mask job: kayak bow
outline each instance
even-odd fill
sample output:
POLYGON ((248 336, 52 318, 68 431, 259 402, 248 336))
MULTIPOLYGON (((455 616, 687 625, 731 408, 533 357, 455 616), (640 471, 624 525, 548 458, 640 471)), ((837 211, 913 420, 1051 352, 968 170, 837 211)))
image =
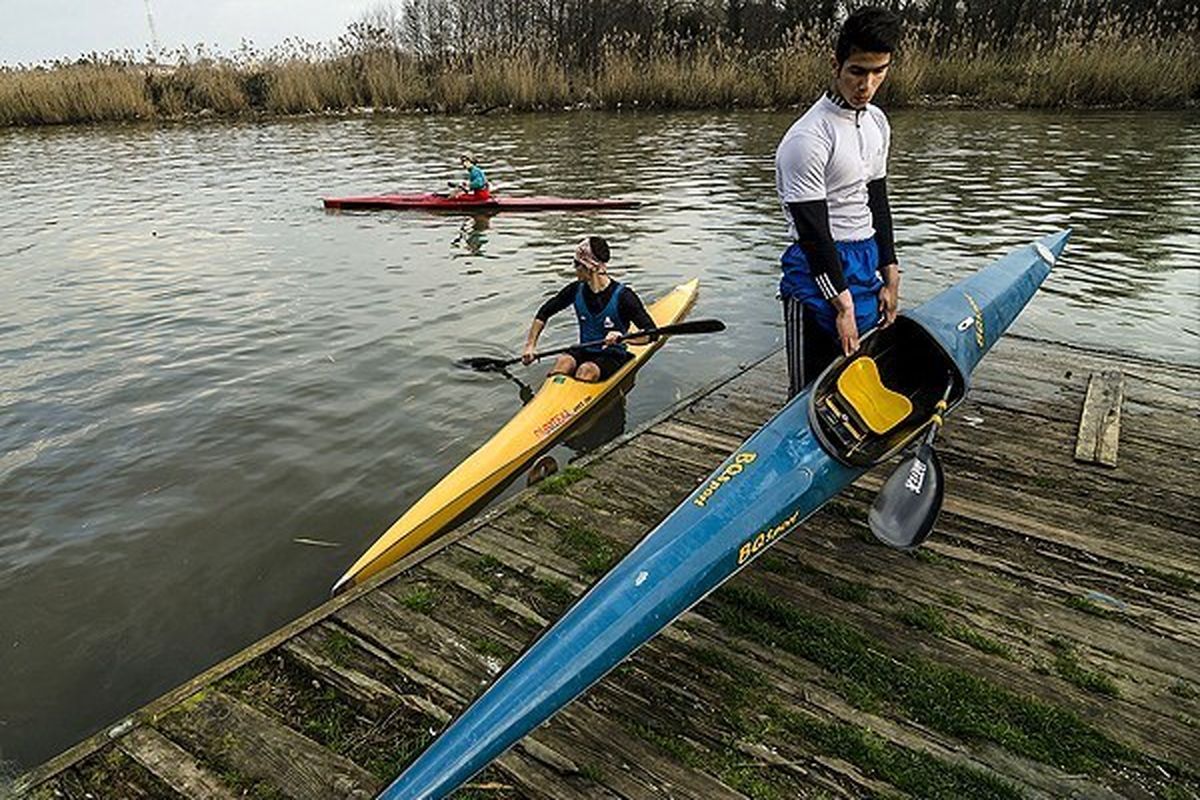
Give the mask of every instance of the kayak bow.
POLYGON ((635 208, 641 205, 639 200, 609 199, 567 198, 548 196, 529 196, 525 197, 493 196, 486 200, 459 199, 445 195, 428 193, 424 194, 402 194, 333 198, 322 198, 324 208, 331 209, 362 210, 383 209, 419 209, 445 211, 494 212, 507 210, 516 211, 625 209, 635 208))
MULTIPOLYGON (((407 510, 350 568, 333 587, 334 594, 361 582, 408 554, 462 517, 527 464, 558 441, 564 434, 644 363, 670 336, 663 336, 646 345, 629 345, 631 359, 606 381, 589 383, 565 376, 554 376, 547 379, 534 397, 492 438, 460 464, 407 510)), ((646 309, 659 327, 679 322, 694 305, 698 290, 698 279, 676 287, 646 309)))
POLYGON ((862 339, 861 353, 834 362, 811 387, 790 401, 534 642, 380 795, 381 800, 435 800, 443 798, 610 671, 663 628, 724 583, 876 463, 899 451, 929 428, 943 398, 951 410, 963 399, 971 371, 1031 299, 1065 246, 1069 230, 1020 248, 862 339))

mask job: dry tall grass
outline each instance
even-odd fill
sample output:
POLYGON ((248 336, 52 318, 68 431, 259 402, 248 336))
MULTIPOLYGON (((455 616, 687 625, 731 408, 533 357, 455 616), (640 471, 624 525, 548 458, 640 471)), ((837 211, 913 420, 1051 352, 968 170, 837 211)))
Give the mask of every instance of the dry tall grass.
MULTIPOLYGON (((610 42, 593 68, 570 67, 557 57, 532 48, 422 60, 391 47, 316 46, 293 41, 264 55, 245 50, 234 56, 212 56, 201 50, 177 53, 170 66, 141 64, 127 55, 94 56, 82 62, 0 70, 0 126, 187 117, 193 114, 290 114, 348 110, 365 106, 454 112, 499 107, 526 110, 584 104, 601 108, 649 107, 668 108, 780 107, 806 102, 827 81, 831 70, 825 35, 799 31, 777 49, 752 52, 735 43, 685 47, 669 42, 610 42)), ((967 105, 1009 105, 1023 107, 1108 106, 1144 107, 1175 106, 1200 99, 1200 38, 1184 33, 1133 29, 1111 22, 1086 35, 1069 31, 1050 37, 1029 35, 1000 50, 988 40, 948 41, 935 30, 920 29, 910 32, 880 101, 895 108, 948 97, 967 105)))

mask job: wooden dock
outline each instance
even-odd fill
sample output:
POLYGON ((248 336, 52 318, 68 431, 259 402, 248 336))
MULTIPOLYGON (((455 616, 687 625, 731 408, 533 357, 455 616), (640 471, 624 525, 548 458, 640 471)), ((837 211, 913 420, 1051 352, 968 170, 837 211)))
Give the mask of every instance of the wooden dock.
MULTIPOLYGON (((944 512, 930 541, 916 554, 900 554, 874 542, 865 524, 867 506, 885 473, 873 471, 482 774, 456 797, 497 799, 736 798, 1200 798, 1200 370, 1008 336, 982 364, 967 400, 950 419, 940 444, 948 483, 944 512), (1110 407, 1081 415, 1094 372, 1110 407), (1101 451, 1116 467, 1075 460, 1101 451)), ((784 361, 778 353, 677 407, 573 469, 525 492, 403 562, 376 581, 328 603, 18 780, 8 792, 27 798, 371 798, 516 654, 780 406, 784 361)))

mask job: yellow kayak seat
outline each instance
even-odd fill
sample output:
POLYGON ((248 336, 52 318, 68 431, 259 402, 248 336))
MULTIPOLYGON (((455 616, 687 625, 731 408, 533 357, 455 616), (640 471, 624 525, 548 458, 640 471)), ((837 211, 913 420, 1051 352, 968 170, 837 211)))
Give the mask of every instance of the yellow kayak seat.
POLYGON ((882 382, 878 368, 873 358, 864 355, 857 358, 844 369, 837 379, 838 392, 862 422, 875 434, 883 434, 892 429, 912 413, 912 402, 905 396, 889 389, 882 382))

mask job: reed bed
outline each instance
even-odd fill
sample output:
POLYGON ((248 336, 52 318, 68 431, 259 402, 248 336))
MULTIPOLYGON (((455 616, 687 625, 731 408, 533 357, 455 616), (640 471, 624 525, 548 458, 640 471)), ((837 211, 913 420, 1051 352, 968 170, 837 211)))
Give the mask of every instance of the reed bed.
MULTIPOLYGON (((293 41, 262 55, 246 47, 235 55, 214 55, 199 49, 148 62, 128 54, 93 55, 76 61, 0 69, 0 126, 185 118, 196 115, 242 116, 342 112, 365 108, 449 112, 506 108, 516 110, 557 109, 566 107, 691 109, 784 107, 806 103, 830 75, 827 32, 796 32, 776 48, 751 50, 735 41, 683 46, 676 42, 626 40, 606 43, 593 63, 585 66, 534 48, 423 58, 396 47, 309 44, 293 41)), ((908 37, 880 101, 892 108, 936 102, 974 106, 1053 107, 1174 107, 1200 101, 1200 38, 1193 33, 1135 29, 1115 23, 1100 25, 1086 35, 1069 32, 1047 39, 1031 34, 998 48, 986 38, 945 42, 934 30, 918 29, 908 37)))

